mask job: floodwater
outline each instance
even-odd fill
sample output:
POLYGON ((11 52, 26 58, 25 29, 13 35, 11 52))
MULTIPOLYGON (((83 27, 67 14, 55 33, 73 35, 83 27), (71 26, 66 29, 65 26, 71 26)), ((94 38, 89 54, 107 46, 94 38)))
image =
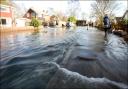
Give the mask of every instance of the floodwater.
POLYGON ((108 34, 107 38, 104 38, 104 32, 98 30, 98 29, 90 27, 87 31, 87 27, 77 27, 75 28, 66 29, 64 28, 45 28, 41 30, 37 31, 30 31, 25 32, 13 33, 1 35, 1 49, 0 72, 0 88, 3 89, 68 89, 72 88, 73 89, 77 88, 86 89, 128 89, 128 76, 127 78, 128 72, 128 45, 123 39, 112 34, 108 34))

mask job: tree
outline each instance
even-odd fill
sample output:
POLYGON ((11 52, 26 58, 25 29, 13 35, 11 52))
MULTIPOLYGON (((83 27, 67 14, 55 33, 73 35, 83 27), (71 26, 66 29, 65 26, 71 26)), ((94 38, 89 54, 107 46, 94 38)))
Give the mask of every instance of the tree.
POLYGON ((81 15, 82 16, 82 20, 85 20, 86 19, 85 14, 83 11, 81 15))
POLYGON ((1 0, 1 2, 0 0, 1 4, 6 5, 10 5, 11 3, 11 1, 7 0, 1 0))
POLYGON ((66 16, 63 12, 59 11, 56 11, 56 15, 59 20, 63 21, 67 21, 67 17, 66 16))
POLYGON ((73 22, 71 23, 76 23, 77 20, 75 16, 70 16, 68 19, 68 21, 73 22))
POLYGON ((33 17, 31 21, 30 26, 33 26, 35 29, 37 26, 37 29, 40 25, 40 21, 36 18, 33 17))
POLYGON ((123 19, 123 23, 124 25, 128 25, 128 19, 123 19))
POLYGON ((94 16, 98 19, 97 20, 102 27, 103 23, 101 22, 103 22, 103 18, 106 13, 107 13, 111 20, 113 16, 114 18, 114 13, 118 8, 118 4, 116 0, 96 0, 92 5, 91 3, 92 10, 92 12, 93 10, 92 15, 96 15, 94 16))
POLYGON ((77 17, 80 10, 80 4, 79 0, 69 0, 68 3, 68 10, 69 16, 76 16, 77 17))

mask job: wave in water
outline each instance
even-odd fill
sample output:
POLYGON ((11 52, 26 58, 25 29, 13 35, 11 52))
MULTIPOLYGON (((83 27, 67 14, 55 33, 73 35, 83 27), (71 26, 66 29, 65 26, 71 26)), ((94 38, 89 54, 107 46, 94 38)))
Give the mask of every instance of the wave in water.
POLYGON ((128 86, 122 83, 118 83, 110 80, 106 78, 89 78, 85 76, 83 76, 75 72, 72 72, 64 68, 60 68, 49 82, 46 89, 67 89, 71 88, 75 89, 79 88, 80 89, 128 89, 128 86))
POLYGON ((54 30, 52 29, 53 32, 49 33, 52 35, 49 39, 47 43, 48 44, 45 44, 44 39, 44 34, 35 34, 27 36, 26 41, 25 40, 23 45, 22 42, 24 41, 20 41, 19 42, 18 37, 12 46, 8 49, 7 50, 3 49, 2 59, 0 62, 1 67, 0 68, 1 73, 0 74, 0 85, 1 89, 50 89, 59 88, 57 89, 63 88, 70 89, 68 88, 101 89, 126 89, 128 88, 127 81, 128 80, 127 75, 128 74, 127 69, 127 49, 127 45, 121 43, 122 41, 116 37, 112 35, 108 41, 104 46, 104 44, 103 35, 101 31, 99 31, 92 29, 87 31, 85 28, 81 29, 82 28, 77 28, 78 30, 68 30, 64 33, 64 37, 63 37, 59 39, 59 37, 54 37, 54 30), (118 45, 118 41, 121 45, 119 47, 118 45), (16 46, 15 43, 19 43, 16 46), (12 50, 11 47, 15 47, 12 50), (123 58, 123 60, 120 59, 123 58), (20 46, 18 45, 21 44, 20 46), (122 55, 117 55, 120 54, 122 55))

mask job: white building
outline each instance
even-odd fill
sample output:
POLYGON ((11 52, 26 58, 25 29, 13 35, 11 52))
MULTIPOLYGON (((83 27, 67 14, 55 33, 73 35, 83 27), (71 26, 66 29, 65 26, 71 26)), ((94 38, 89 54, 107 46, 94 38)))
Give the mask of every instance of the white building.
POLYGON ((4 5, 0 4, 0 25, 2 26, 11 27, 13 22, 13 11, 14 7, 11 5, 4 5))

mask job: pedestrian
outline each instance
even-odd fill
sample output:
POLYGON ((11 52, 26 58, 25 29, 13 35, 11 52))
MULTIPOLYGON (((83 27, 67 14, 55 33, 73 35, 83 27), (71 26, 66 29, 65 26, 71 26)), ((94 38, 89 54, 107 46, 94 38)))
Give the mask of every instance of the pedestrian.
POLYGON ((87 25, 87 29, 88 31, 89 24, 88 22, 87 25))
POLYGON ((106 37, 110 28, 111 28, 110 20, 107 14, 106 14, 103 19, 104 26, 105 36, 106 37))

